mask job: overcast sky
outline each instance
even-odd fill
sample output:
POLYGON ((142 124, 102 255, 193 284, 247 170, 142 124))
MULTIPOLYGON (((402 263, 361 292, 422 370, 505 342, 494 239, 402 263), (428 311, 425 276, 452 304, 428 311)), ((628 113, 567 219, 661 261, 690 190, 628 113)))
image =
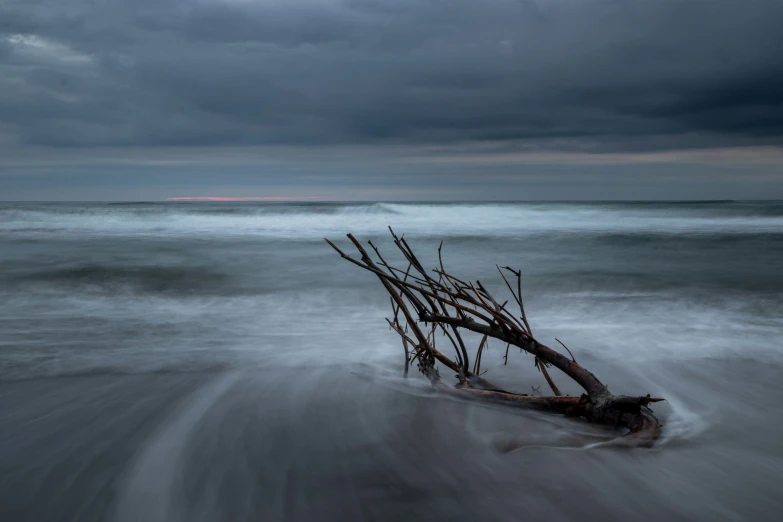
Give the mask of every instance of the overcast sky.
POLYGON ((720 199, 783 198, 783 0, 0 0, 0 200, 152 200, 175 196, 322 196, 340 199, 720 199))

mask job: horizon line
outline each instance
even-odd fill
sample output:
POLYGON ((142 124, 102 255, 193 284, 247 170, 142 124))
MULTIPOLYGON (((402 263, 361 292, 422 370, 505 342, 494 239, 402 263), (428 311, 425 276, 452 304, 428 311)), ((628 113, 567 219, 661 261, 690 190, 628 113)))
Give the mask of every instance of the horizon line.
POLYGON ((267 196, 245 197, 203 196, 181 196, 165 198, 168 201, 284 201, 307 200, 313 200, 324 199, 324 196, 267 196))

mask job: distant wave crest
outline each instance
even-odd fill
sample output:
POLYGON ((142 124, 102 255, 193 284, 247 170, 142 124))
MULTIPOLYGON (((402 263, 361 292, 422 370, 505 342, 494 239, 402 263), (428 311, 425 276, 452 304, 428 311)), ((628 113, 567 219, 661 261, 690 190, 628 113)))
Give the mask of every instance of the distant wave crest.
POLYGON ((778 233, 783 232, 783 209, 781 205, 734 202, 705 204, 665 203, 572 204, 542 203, 533 204, 393 203, 335 204, 319 203, 232 204, 220 203, 127 204, 123 205, 96 204, 87 206, 52 205, 0 206, 0 233, 120 235, 193 236, 260 236, 285 239, 315 239, 351 231, 364 234, 380 234, 390 225, 409 235, 466 236, 518 236, 553 233, 598 234, 689 234, 778 233))

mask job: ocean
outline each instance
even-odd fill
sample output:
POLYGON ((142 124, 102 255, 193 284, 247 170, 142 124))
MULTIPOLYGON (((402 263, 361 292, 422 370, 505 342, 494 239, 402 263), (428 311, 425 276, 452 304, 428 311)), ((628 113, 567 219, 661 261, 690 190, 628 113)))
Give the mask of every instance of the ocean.
MULTIPOLYGON (((777 520, 782 506, 783 471, 783 202, 478 203, 173 203, 0 203, 0 521, 200 521, 593 520, 777 520), (454 400, 434 392, 414 369, 405 378, 402 344, 384 321, 390 312, 388 296, 375 277, 342 260, 323 240, 325 236, 351 251, 345 233, 376 243, 387 256, 401 263, 386 226, 405 236, 425 264, 434 268, 441 239, 445 266, 461 279, 477 279, 502 296, 504 285, 495 264, 522 269, 527 314, 537 339, 554 347, 556 336, 615 393, 666 397, 654 409, 665 428, 654 449, 619 450, 594 445, 618 435, 611 430, 556 416, 454 400)), ((504 366, 505 346, 490 343, 481 365, 491 380, 525 394, 547 386, 528 355, 513 352, 504 366)), ((555 370, 552 375, 566 394, 581 391, 555 370)))

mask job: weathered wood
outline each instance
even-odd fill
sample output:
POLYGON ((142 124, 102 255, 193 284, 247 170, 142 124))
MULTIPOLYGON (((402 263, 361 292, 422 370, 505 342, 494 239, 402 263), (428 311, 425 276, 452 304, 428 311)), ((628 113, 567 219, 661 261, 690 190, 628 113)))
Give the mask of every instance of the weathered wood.
POLYGON ((406 356, 406 373, 409 362, 417 361, 418 369, 438 390, 464 398, 502 403, 520 407, 528 407, 583 418, 595 423, 628 428, 628 433, 621 439, 624 444, 650 446, 660 436, 661 426, 648 404, 664 400, 649 395, 642 397, 616 396, 591 372, 580 365, 567 347, 558 341, 568 351, 568 357, 536 340, 529 324, 521 294, 521 271, 502 266, 517 277, 516 293, 499 266, 497 268, 520 310, 520 317, 515 317, 506 307, 507 301, 501 305, 480 282, 466 282, 448 273, 444 267, 442 256, 442 243, 438 250, 440 269, 435 269, 436 279, 425 270, 404 237, 399 237, 389 228, 392 238, 408 264, 408 269, 403 271, 388 264, 376 246, 370 243, 379 260, 375 262, 356 238, 348 233, 348 237, 360 254, 360 260, 349 256, 326 238, 327 243, 345 259, 377 276, 391 297, 394 316, 389 325, 402 338, 406 356), (551 397, 533 396, 508 392, 494 385, 479 375, 483 350, 488 338, 498 339, 509 346, 515 346, 535 357, 535 363, 555 395, 551 397), (563 396, 548 371, 547 366, 555 367, 583 388, 586 393, 578 397, 563 396), (471 331, 482 335, 482 341, 477 350, 473 373, 469 369, 470 357, 459 330, 471 331), (438 328, 452 344, 456 355, 456 362, 435 348, 434 339, 438 328), (458 384, 453 388, 443 382, 435 365, 436 360, 457 374, 458 384), (421 327, 422 322, 427 325, 429 334, 425 334, 421 327), (398 320, 401 311, 407 327, 398 320), (416 276, 410 273, 411 268, 418 272, 416 276), (414 349, 408 352, 408 343, 414 349))

